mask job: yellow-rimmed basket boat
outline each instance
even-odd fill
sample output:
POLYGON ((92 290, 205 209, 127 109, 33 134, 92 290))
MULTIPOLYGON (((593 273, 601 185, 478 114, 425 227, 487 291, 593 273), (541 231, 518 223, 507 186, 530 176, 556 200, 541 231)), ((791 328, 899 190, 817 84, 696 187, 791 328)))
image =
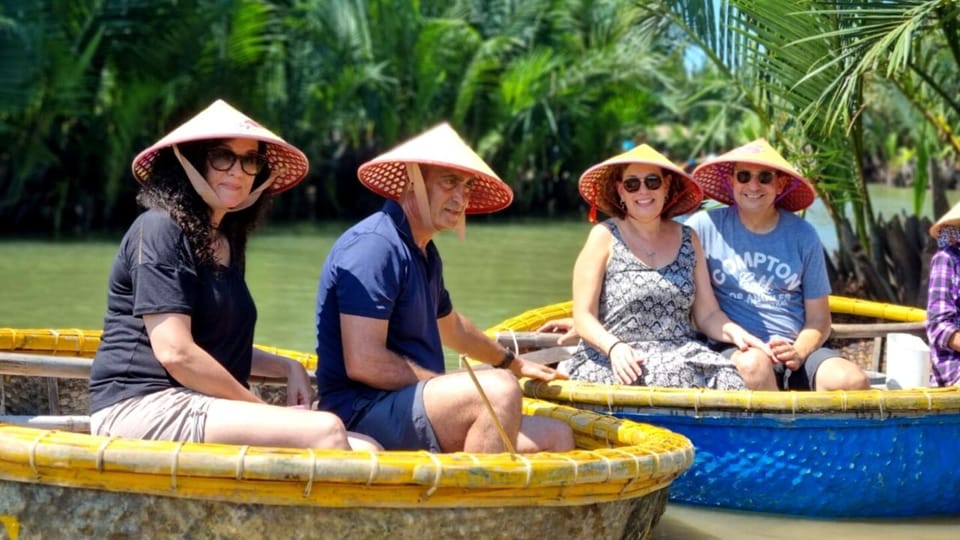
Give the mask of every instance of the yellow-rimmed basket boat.
MULTIPOLYGON (((0 525, 10 538, 59 537, 66 531, 85 537, 125 537, 444 538, 465 537, 538 538, 545 537, 646 538, 662 513, 670 483, 693 463, 693 446, 687 438, 664 429, 533 399, 524 399, 525 413, 558 418, 573 427, 578 448, 572 452, 517 455, 384 451, 379 453, 290 449, 120 439, 6 423, 0 424, 0 525)), ((0 329, 3 373, 85 378, 99 338, 97 332, 0 329)), ((309 364, 311 355, 300 354, 301 360, 309 364)))
MULTIPOLYGON (((607 385, 573 381, 543 382, 524 380, 524 395, 664 427, 688 436, 696 446, 695 465, 670 486, 672 501, 721 508, 822 517, 960 516, 960 451, 960 387, 857 391, 805 392, 726 391, 607 385)), ((487 330, 505 344, 549 321, 570 316, 570 301, 531 310, 487 330)), ((905 322, 923 321, 925 313, 919 309, 831 296, 831 311, 905 322)))

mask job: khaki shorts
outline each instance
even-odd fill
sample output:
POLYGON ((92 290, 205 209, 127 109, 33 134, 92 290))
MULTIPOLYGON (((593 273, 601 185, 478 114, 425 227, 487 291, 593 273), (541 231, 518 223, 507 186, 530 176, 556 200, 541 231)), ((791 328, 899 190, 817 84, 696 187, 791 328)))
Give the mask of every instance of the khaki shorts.
POLYGON ((91 435, 99 435, 143 439, 194 442, 203 442, 208 411, 215 398, 181 387, 177 387, 146 395, 128 399, 93 413, 90 419, 91 435))

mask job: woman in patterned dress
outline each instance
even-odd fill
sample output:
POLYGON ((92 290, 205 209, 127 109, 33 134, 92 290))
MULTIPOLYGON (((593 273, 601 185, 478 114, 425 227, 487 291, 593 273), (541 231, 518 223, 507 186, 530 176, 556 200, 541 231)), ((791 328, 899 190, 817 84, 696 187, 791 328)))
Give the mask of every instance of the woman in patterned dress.
POLYGON ((745 389, 745 385, 732 362, 712 351, 696 337, 698 331, 715 340, 732 343, 743 350, 750 346, 765 348, 764 344, 734 323, 720 309, 711 287, 703 253, 694 231, 670 218, 696 210, 703 193, 687 174, 649 146, 643 145, 589 168, 579 180, 580 194, 590 203, 592 220, 597 208, 612 217, 592 229, 574 267, 573 290, 573 323, 581 341, 573 356, 559 367, 573 378, 609 384, 629 384, 669 387, 696 387, 722 389, 745 389))

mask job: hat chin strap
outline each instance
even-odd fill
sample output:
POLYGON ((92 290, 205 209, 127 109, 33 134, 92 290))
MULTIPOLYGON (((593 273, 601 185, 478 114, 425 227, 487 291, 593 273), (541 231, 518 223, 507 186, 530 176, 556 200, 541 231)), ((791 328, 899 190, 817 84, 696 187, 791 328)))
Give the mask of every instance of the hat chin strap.
POLYGON ((185 172, 191 184, 203 200, 212 208, 229 212, 235 212, 248 208, 256 202, 264 191, 273 183, 279 174, 279 170, 273 172, 269 178, 260 186, 255 190, 252 191, 244 201, 237 205, 232 207, 227 207, 212 189, 206 180, 189 161, 184 158, 176 145, 172 146, 175 155, 185 172))
POLYGON ((775 205, 779 203, 792 191, 798 187, 800 181, 798 181, 789 175, 791 181, 789 185, 775 198, 775 205))
POLYGON ((417 163, 406 163, 405 166, 408 177, 411 181, 418 210, 421 216, 421 220, 433 228, 432 217, 430 211, 430 207, 421 170, 417 163))
MULTIPOLYGON (((430 211, 430 207, 421 170, 418 164, 409 162, 405 164, 407 175, 411 181, 418 209, 424 222, 429 222, 430 227, 434 227, 430 211)), ((465 222, 466 212, 463 212, 457 222, 454 228, 458 237, 461 241, 465 239, 465 222)))
POLYGON ((460 241, 465 241, 465 231, 466 211, 461 213, 461 214, 454 228, 458 237, 460 241))

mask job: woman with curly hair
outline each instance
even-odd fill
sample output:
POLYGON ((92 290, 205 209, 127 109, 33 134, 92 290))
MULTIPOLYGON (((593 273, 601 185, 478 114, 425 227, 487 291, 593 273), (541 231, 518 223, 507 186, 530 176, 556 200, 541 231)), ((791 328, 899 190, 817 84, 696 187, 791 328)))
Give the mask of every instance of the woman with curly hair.
POLYGON ((257 311, 244 279, 246 240, 271 195, 292 187, 305 177, 309 163, 302 152, 220 100, 136 156, 131 167, 142 187, 136 201, 146 209, 126 232, 110 272, 104 329, 90 379, 92 434, 148 439, 292 447, 377 449, 377 443, 368 437, 348 433, 339 418, 328 412, 309 411, 311 384, 302 364, 252 347, 257 311), (287 408, 267 404, 249 390, 247 379, 252 375, 287 378, 287 408))

